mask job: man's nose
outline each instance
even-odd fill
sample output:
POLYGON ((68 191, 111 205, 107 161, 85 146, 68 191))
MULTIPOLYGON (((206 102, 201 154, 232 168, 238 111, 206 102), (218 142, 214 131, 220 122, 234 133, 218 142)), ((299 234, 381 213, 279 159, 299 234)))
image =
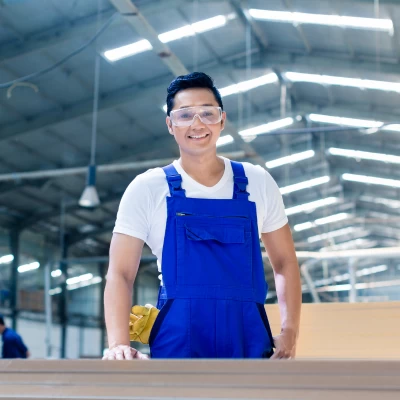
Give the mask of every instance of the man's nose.
POLYGON ((201 128, 205 126, 205 125, 201 120, 199 115, 197 114, 196 114, 193 119, 193 121, 191 127, 194 128, 201 128))

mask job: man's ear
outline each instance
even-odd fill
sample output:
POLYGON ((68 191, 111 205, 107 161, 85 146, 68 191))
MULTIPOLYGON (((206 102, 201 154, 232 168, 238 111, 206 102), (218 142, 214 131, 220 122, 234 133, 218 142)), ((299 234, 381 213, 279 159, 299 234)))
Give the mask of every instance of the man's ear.
POLYGON ((225 127, 226 116, 226 112, 224 112, 222 113, 221 126, 221 131, 223 131, 225 127))
POLYGON ((168 128, 168 130, 171 135, 174 135, 172 128, 172 124, 171 120, 169 116, 167 116, 166 119, 166 124, 168 128))

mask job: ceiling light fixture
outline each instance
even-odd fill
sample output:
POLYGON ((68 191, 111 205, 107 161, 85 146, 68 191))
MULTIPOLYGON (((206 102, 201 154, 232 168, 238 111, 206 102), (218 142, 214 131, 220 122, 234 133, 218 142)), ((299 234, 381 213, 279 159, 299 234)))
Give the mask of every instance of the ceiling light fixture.
POLYGON ((314 157, 315 153, 313 150, 309 150, 302 152, 293 154, 275 160, 269 161, 265 163, 266 167, 271 169, 282 165, 295 163, 300 161, 314 157))
POLYGON ((342 179, 349 181, 369 184, 382 185, 396 188, 400 188, 400 180, 389 179, 362 175, 353 174, 345 173, 346 174, 342 174, 342 179))
POLYGON ((322 199, 308 203, 288 208, 285 211, 287 216, 288 216, 299 213, 308 211, 312 211, 318 208, 319 208, 337 203, 340 199, 336 197, 330 197, 328 198, 322 199))
POLYGON ((400 83, 396 82, 381 81, 364 79, 324 75, 305 73, 294 72, 288 71, 283 74, 286 79, 292 82, 303 82, 314 83, 324 85, 342 86, 351 87, 362 89, 380 90, 396 92, 400 93, 400 83))
POLYGON ((0 264, 6 264, 10 263, 14 260, 14 256, 12 254, 8 254, 10 255, 7 255, 0 257, 0 264))
POLYGON ((298 232, 301 231, 312 228, 316 226, 323 225, 336 222, 341 221, 350 217, 350 214, 346 213, 340 213, 331 216, 317 219, 313 222, 308 222, 300 224, 298 224, 294 226, 294 230, 298 232))
MULTIPOLYGON (((158 35, 159 40, 163 43, 167 43, 187 37, 196 35, 196 34, 219 28, 226 25, 227 21, 235 18, 236 14, 229 14, 228 16, 220 15, 188 25, 158 35)), ((113 62, 118 60, 138 54, 143 52, 152 50, 152 45, 148 40, 144 39, 127 45, 105 51, 103 54, 108 60, 113 62)))
POLYGON ((282 22, 287 22, 297 24, 311 24, 331 26, 335 26, 343 28, 349 28, 382 31, 388 32, 391 36, 394 31, 393 23, 391 19, 366 18, 334 15, 315 14, 307 13, 255 9, 250 9, 249 13, 254 19, 282 22))
POLYGON ((230 135, 220 136, 216 143, 216 146, 219 147, 229 144, 233 142, 234 142, 234 138, 230 135))
POLYGON ((290 193, 296 191, 310 188, 319 185, 324 184, 330 181, 330 177, 328 176, 325 176, 317 178, 301 182, 284 187, 280 188, 280 191, 282 195, 290 193))
POLYGON ((19 273, 23 273, 29 271, 37 269, 40 267, 40 263, 38 262, 33 262, 31 263, 19 266, 17 270, 18 270, 19 273))
POLYGON ((332 116, 317 114, 310 114, 309 119, 313 122, 325 123, 345 126, 365 128, 378 128, 383 127, 384 123, 380 121, 367 120, 342 117, 332 116))
POLYGON ((229 95, 248 91, 264 85, 270 84, 278 82, 278 76, 272 72, 267 74, 250 80, 244 81, 219 89, 219 91, 222 97, 225 97, 229 95))
POLYGON ((251 128, 240 131, 239 130, 239 134, 243 137, 248 136, 254 136, 267 133, 292 125, 294 123, 294 119, 289 117, 287 118, 286 118, 271 122, 264 124, 251 128))
POLYGON ((390 163, 400 164, 400 156, 391 155, 379 153, 375 153, 356 150, 347 149, 333 148, 328 148, 328 153, 335 156, 342 156, 351 158, 368 160, 379 161, 390 163))

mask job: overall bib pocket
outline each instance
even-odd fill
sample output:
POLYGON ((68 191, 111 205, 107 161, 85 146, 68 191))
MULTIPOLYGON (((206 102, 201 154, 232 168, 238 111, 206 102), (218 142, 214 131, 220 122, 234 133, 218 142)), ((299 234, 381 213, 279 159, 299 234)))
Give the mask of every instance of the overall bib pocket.
POLYGON ((185 215, 177 219, 177 283, 186 285, 203 286, 209 286, 252 287, 252 239, 250 222, 247 218, 224 217, 190 216, 185 215))

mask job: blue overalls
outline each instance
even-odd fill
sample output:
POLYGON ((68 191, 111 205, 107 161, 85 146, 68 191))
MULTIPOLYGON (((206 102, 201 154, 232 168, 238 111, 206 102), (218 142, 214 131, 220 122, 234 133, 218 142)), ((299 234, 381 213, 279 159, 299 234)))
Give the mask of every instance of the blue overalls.
POLYGON ((248 183, 242 164, 231 161, 234 177, 234 188, 233 199, 208 199, 186 198, 185 191, 181 188, 182 178, 172 164, 164 168, 170 191, 170 197, 167 197, 167 219, 162 258, 163 285, 160 289, 158 304, 160 311, 152 329, 149 341, 152 358, 269 358, 273 353, 273 339, 264 307, 267 292, 258 233, 256 209, 255 203, 248 200, 249 193, 245 190, 248 183))

